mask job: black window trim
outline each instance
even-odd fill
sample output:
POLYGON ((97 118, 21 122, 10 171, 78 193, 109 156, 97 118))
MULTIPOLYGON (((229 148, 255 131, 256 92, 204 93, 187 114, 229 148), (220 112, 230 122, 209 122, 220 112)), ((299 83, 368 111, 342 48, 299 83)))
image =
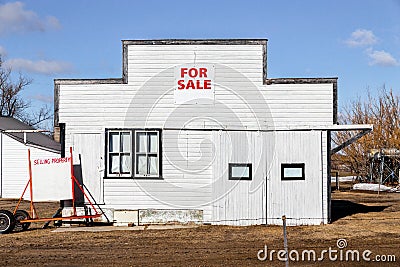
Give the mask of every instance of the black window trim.
POLYGON ((281 180, 283 181, 298 180, 302 181, 305 180, 305 163, 281 163, 281 180), (285 177, 284 174, 284 170, 287 168, 301 168, 302 170, 302 176, 300 177, 285 177))
MULTIPOLYGON (((134 133, 133 140, 134 144, 133 149, 134 156, 133 163, 134 168, 133 169, 134 172, 133 175, 136 178, 141 178, 145 179, 154 178, 160 178, 160 173, 161 167, 160 160, 162 155, 159 153, 161 153, 160 142, 161 136, 161 132, 157 129, 158 130, 152 129, 146 129, 144 130, 140 129, 136 129, 132 132, 134 133), (143 155, 143 153, 141 152, 136 151, 137 147, 136 148, 137 142, 137 133, 139 132, 145 133, 150 132, 157 132, 158 136, 158 145, 159 143, 158 152, 156 153, 147 153, 146 151, 145 155, 153 154, 151 155, 157 154, 158 158, 158 168, 159 174, 158 176, 150 175, 141 175, 137 174, 137 155, 143 155)), ((149 137, 149 134, 145 136, 149 137)))
POLYGON ((162 166, 163 167, 162 161, 163 156, 162 151, 162 129, 158 128, 105 128, 105 132, 104 163, 104 179, 132 179, 155 180, 163 180, 162 166), (158 161, 159 167, 159 172, 158 176, 135 176, 136 170, 136 157, 135 153, 136 149, 135 145, 135 139, 136 131, 157 131, 159 136, 159 163, 158 161), (108 172, 108 150, 109 146, 108 141, 109 143, 108 132, 119 131, 131 132, 131 159, 132 165, 131 175, 127 176, 110 175, 108 172))
MULTIPOLYGON (((128 129, 129 130, 121 129, 109 129, 107 133, 106 134, 106 154, 107 162, 108 162, 110 158, 110 154, 118 154, 119 156, 122 154, 127 154, 122 151, 114 152, 110 152, 109 142, 109 138, 110 134, 114 133, 118 133, 120 138, 121 138, 121 133, 130 133, 130 138, 131 138, 130 142, 132 142, 132 131, 128 129)), ((125 178, 130 177, 130 174, 128 173, 122 173, 116 174, 110 173, 109 166, 106 165, 105 171, 107 175, 108 175, 111 177, 118 177, 125 178)), ((132 158, 132 151, 129 152, 129 153, 132 158)), ((132 160, 130 168, 132 169, 132 160)))
POLYGON ((231 180, 244 180, 251 181, 252 179, 252 163, 229 163, 229 174, 228 179, 231 180), (232 174, 232 168, 235 167, 248 167, 249 169, 249 177, 233 177, 232 174))

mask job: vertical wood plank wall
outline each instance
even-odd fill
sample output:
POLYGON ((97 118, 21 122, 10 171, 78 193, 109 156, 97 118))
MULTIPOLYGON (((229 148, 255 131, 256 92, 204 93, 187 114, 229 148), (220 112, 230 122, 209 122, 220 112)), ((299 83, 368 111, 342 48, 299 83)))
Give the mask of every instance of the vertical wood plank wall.
POLYGON ((190 208, 204 210, 204 220, 215 223, 238 224, 279 223, 271 218, 279 217, 285 213, 289 217, 316 218, 296 220, 293 224, 326 222, 327 207, 326 200, 327 168, 326 131, 294 131, 300 129, 333 125, 333 84, 264 84, 263 69, 263 47, 259 45, 129 45, 128 49, 127 84, 59 83, 59 122, 66 123, 66 147, 72 146, 75 153, 82 155, 84 177, 100 202, 104 201, 106 206, 116 208, 144 208, 177 209, 190 208), (162 133, 164 180, 104 179, 105 128, 140 128, 144 127, 164 129, 162 133), (174 80, 174 66, 195 63, 215 64, 215 107, 184 107, 180 116, 173 113, 176 109, 172 87, 174 80), (260 163, 254 174, 253 181, 227 182, 225 171, 230 160, 241 162, 247 160, 260 163), (306 163, 306 182, 280 182, 280 161, 298 161, 306 163), (179 130, 184 119, 192 113, 196 118, 189 127, 205 129, 203 131, 179 130), (198 165, 196 170, 182 172, 182 165, 198 163, 199 156, 206 166, 198 165), (254 151, 243 159, 242 148, 253 147, 254 151), (271 151, 270 142, 278 145, 271 151), (224 127, 225 131, 215 131, 219 127, 224 127), (140 118, 146 117, 145 123, 140 118))

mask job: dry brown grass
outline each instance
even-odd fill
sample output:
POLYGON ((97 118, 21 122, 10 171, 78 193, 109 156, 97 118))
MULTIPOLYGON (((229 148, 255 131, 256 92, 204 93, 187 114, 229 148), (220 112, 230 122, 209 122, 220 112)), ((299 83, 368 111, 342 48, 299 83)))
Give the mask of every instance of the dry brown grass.
MULTIPOLYGON (((283 249, 282 227, 272 226, 233 227, 225 226, 206 226, 190 229, 100 232, 75 232, 53 233, 51 229, 43 230, 35 226, 29 231, 0 236, 0 265, 5 266, 20 266, 26 264, 37 266, 47 265, 54 266, 175 266, 283 266, 283 263, 276 260, 272 262, 260 262, 257 258, 257 252, 266 245, 271 249, 283 249)), ((318 251, 331 247, 335 248, 337 239, 342 238, 347 240, 349 249, 370 250, 375 254, 395 254, 398 261, 384 264, 370 263, 367 266, 398 266, 400 259, 399 249, 400 245, 400 194, 382 194, 378 197, 376 193, 345 191, 337 191, 332 194, 334 209, 337 219, 330 225, 288 227, 289 249, 314 249, 318 251)), ((366 266, 365 262, 332 262, 327 259, 323 262, 291 262, 289 266, 366 266)), ((40 204, 42 209, 52 213, 58 206, 53 203, 40 204)), ((11 206, 12 202, 1 199, 0 204, 2 208, 11 206)))

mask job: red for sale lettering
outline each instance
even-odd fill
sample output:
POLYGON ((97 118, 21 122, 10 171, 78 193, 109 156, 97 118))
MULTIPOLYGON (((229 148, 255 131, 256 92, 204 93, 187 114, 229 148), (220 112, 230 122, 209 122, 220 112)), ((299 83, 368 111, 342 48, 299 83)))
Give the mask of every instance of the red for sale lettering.
POLYGON ((185 79, 182 79, 177 81, 178 85, 178 90, 189 89, 211 89, 211 80, 207 79, 203 79, 208 77, 207 74, 207 68, 188 68, 184 67, 180 69, 180 77, 185 79))
POLYGON ((188 80, 186 83, 185 80, 178 80, 178 90, 189 89, 211 89, 211 80, 188 80))
POLYGON ((181 73, 180 77, 183 78, 187 75, 192 78, 197 78, 195 77, 203 78, 207 78, 207 68, 181 68, 180 74, 181 73))

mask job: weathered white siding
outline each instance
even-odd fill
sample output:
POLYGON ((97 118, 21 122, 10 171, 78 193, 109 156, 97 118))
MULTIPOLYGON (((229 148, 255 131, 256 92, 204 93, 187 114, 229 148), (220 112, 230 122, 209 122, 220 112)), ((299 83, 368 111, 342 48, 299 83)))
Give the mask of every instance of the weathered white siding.
POLYGON ((280 217, 285 214, 290 218, 304 218, 289 220, 290 224, 314 224, 327 221, 328 206, 327 169, 327 140, 326 131, 313 131, 333 124, 335 97, 334 83, 264 84, 264 49, 262 45, 136 45, 127 45, 126 54, 126 70, 127 84, 110 84, 90 82, 55 82, 58 89, 59 123, 66 123, 66 147, 72 146, 75 153, 81 155, 84 181, 100 203, 104 202, 107 207, 119 209, 204 209, 204 220, 213 223, 243 225, 265 223, 281 223, 280 217), (114 128, 162 128, 163 153, 162 157, 163 179, 130 179, 104 178, 105 130, 114 128), (174 104, 174 67, 184 64, 203 64, 215 65, 215 105, 185 105, 179 106, 174 104), (306 181, 280 181, 280 162, 306 162, 306 181), (253 163, 254 180, 250 181, 229 181, 227 177, 228 162, 240 163, 253 163), (251 153, 244 154, 243 150, 252 147, 251 153))
MULTIPOLYGON (((28 150, 29 148, 31 151, 31 158, 56 158, 60 156, 58 153, 51 152, 35 147, 27 146, 4 134, 0 134, 0 162, 1 178, 0 176, 1 184, 1 198, 19 198, 21 195, 29 179, 28 150)), ((24 196, 29 197, 29 192, 24 196)))
POLYGON ((275 150, 269 152, 268 162, 269 168, 267 174, 267 224, 282 224, 281 216, 286 215, 288 225, 315 224, 319 224, 324 222, 323 213, 324 209, 322 188, 324 183, 324 175, 322 159, 323 152, 321 147, 322 143, 322 131, 289 131, 287 132, 276 132, 273 139, 269 139, 270 147, 274 146, 272 142, 275 142, 275 150), (305 163, 305 180, 281 180, 281 163, 305 163))
POLYGON ((274 123, 275 128, 291 129, 318 126, 328 126, 333 124, 333 107, 334 103, 333 94, 333 84, 275 84, 271 85, 265 85, 261 90, 267 102, 270 114, 268 114, 268 118, 272 118, 274 123))
POLYGON ((211 210, 210 206, 211 200, 213 145, 211 141, 211 133, 204 131, 188 131, 166 130, 162 132, 163 154, 162 162, 163 168, 163 179, 126 179, 112 178, 104 179, 104 199, 106 204, 110 207, 117 209, 198 209, 203 210, 204 219, 208 221, 211 219, 211 210))
POLYGON ((128 50, 128 84, 60 84, 59 103, 59 121, 67 124, 67 134, 77 131, 91 133, 102 133, 106 127, 148 127, 195 128, 256 129, 293 128, 331 125, 333 121, 333 84, 280 84, 264 85, 262 77, 263 57, 261 45, 208 45, 198 46, 186 45, 151 46, 131 45, 128 50), (195 63, 211 63, 215 65, 215 105, 178 106, 174 105, 174 65, 195 63), (189 118, 196 119, 187 124, 189 118))
MULTIPOLYGON (((248 80, 257 84, 261 84, 263 79, 263 50, 262 45, 130 45, 128 48, 128 84, 135 86, 141 87, 149 80, 155 76, 166 74, 165 70, 181 64, 193 64, 210 63, 227 67, 216 70, 216 82, 225 84, 228 83, 240 83, 247 82, 240 76, 245 76, 248 80), (231 70, 235 70, 236 75, 232 75, 231 70)), ((159 84, 154 85, 164 86, 169 84, 163 83, 163 80, 159 80, 159 84)), ((168 77, 166 76, 164 81, 168 83, 168 77)))
MULTIPOLYGON (((115 84, 87 85, 60 85, 59 106, 59 121, 66 123, 67 129, 67 138, 70 138, 69 133, 104 133, 105 127, 123 127, 127 109, 134 96, 134 92, 133 88, 128 86, 115 84)), ((67 141, 71 145, 71 139, 67 141)))
POLYGON ((215 152, 215 159, 213 163, 213 176, 212 197, 213 217, 211 222, 214 224, 237 225, 244 225, 265 224, 266 210, 265 198, 266 194, 266 185, 265 181, 266 173, 266 161, 265 134, 258 132, 229 132, 215 131, 213 134, 213 139, 216 147, 215 152), (229 180, 229 176, 228 171, 229 163, 252 163, 252 180, 229 180))
POLYGON ((327 194, 326 187, 327 183, 326 140, 326 131, 305 131, 255 132, 213 132, 213 135, 216 146, 216 159, 213 166, 213 224, 245 225, 256 224, 282 224, 281 215, 287 215, 289 225, 314 224, 327 223, 327 194), (228 163, 253 163, 253 181, 240 180, 242 181, 228 180, 228 163), (281 181, 281 163, 305 163, 305 180, 281 181))

